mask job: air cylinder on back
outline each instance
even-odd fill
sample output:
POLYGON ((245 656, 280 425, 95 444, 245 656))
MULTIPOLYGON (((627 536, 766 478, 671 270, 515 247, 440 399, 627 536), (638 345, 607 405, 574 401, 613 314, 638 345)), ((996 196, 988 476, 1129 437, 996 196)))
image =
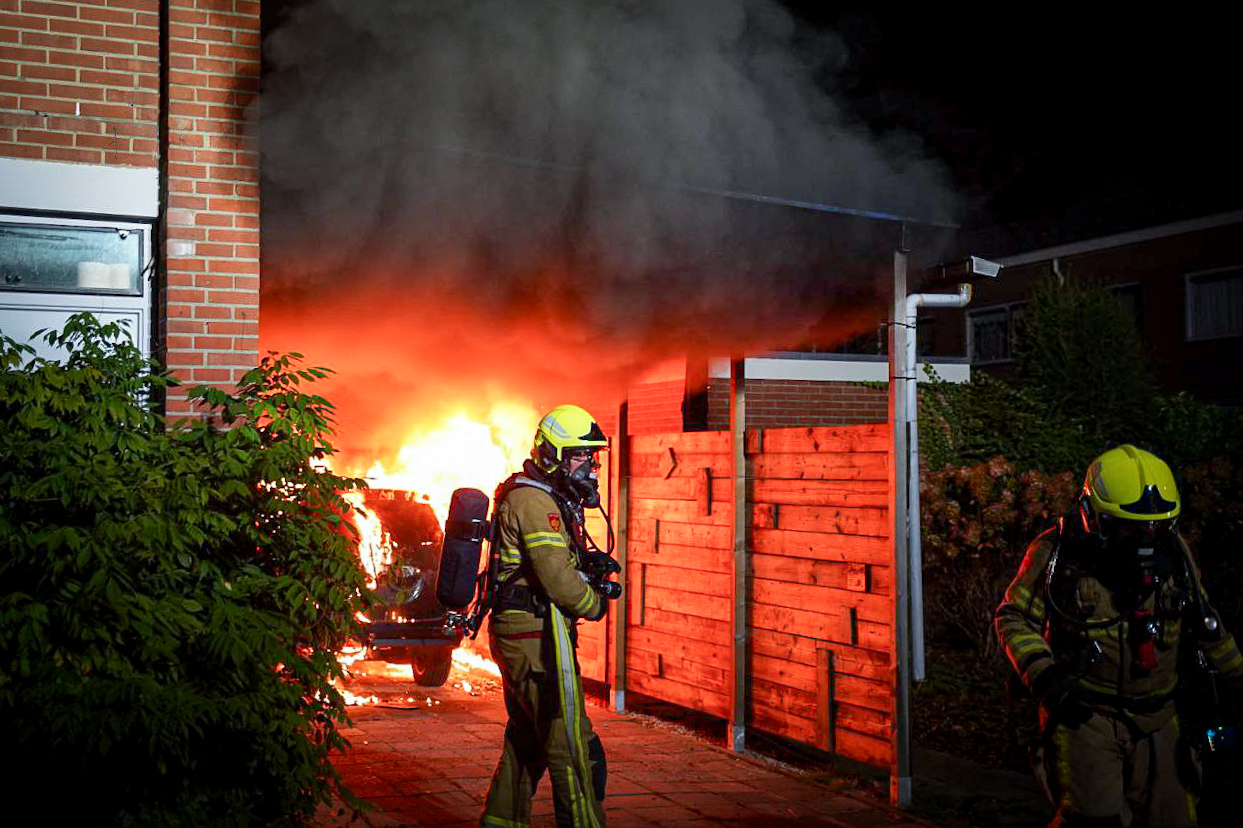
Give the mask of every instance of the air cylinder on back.
POLYGON ((475 594, 483 543, 488 537, 487 514, 491 499, 478 490, 471 488, 459 488, 453 492, 446 522, 437 585, 437 598, 444 607, 451 610, 462 610, 471 603, 475 594))

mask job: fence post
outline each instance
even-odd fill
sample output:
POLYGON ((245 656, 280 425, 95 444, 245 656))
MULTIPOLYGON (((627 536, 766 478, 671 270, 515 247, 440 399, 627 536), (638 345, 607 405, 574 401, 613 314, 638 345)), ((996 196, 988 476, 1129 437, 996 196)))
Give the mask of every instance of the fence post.
POLYGON ((894 672, 893 762, 890 777, 890 802, 900 807, 908 807, 911 802, 909 627, 910 620, 909 565, 905 540, 908 529, 906 494, 907 431, 905 420, 905 396, 908 384, 904 380, 914 368, 905 364, 905 340, 913 333, 905 329, 905 303, 907 291, 907 254, 904 249, 897 249, 893 261, 893 305, 889 329, 889 420, 892 431, 890 472, 891 546, 893 552, 894 642, 891 650, 894 672))
MULTIPOLYGON (((628 541, 630 439, 628 433, 628 403, 623 401, 619 408, 617 432, 611 465, 615 483, 612 489, 616 494, 613 516, 615 522, 616 558, 622 570, 621 581, 626 584, 628 541)), ((611 707, 616 712, 625 712, 626 635, 628 622, 627 605, 629 597, 624 595, 612 603, 610 610, 613 636, 610 648, 608 683, 611 691, 611 707)))
POLYGON ((746 526, 747 508, 746 473, 745 358, 739 357, 732 361, 730 388, 730 414, 733 486, 732 539, 733 554, 731 568, 733 584, 733 601, 731 605, 730 622, 733 650, 728 747, 733 751, 745 750, 745 737, 747 682, 747 607, 748 603, 746 547, 746 526))

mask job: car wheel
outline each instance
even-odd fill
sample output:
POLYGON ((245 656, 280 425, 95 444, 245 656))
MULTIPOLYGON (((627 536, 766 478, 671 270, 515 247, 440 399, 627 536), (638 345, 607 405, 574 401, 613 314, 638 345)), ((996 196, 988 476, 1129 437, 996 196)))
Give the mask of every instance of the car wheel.
POLYGON ((416 647, 411 649, 410 658, 414 680, 420 686, 436 687, 441 686, 447 681, 452 664, 452 648, 446 647, 416 647))

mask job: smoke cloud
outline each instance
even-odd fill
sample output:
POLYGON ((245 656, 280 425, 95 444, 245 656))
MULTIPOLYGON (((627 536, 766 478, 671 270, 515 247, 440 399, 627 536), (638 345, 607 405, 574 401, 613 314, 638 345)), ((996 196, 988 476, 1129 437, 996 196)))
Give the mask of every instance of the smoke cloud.
POLYGON ((881 312, 896 224, 762 203, 747 194, 946 221, 955 207, 943 171, 909 138, 872 136, 829 98, 815 77, 848 59, 847 49, 830 36, 805 32, 773 0, 423 0, 318 0, 293 9, 264 43, 268 67, 259 104, 264 178, 264 346, 300 350, 342 372, 342 408, 351 411, 435 407, 484 387, 541 389, 533 398, 616 391, 642 366, 668 355, 739 352, 807 341, 810 329, 829 340, 872 325, 881 312))

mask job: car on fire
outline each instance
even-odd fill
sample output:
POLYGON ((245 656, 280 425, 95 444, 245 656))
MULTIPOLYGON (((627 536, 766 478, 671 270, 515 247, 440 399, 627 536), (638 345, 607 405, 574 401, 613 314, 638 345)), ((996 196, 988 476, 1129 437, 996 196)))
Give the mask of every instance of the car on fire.
POLYGON ((441 686, 447 681, 452 664, 452 652, 462 641, 461 633, 445 629, 446 610, 436 598, 436 584, 443 538, 440 523, 431 506, 412 492, 392 489, 366 489, 362 505, 354 507, 378 519, 383 527, 392 556, 376 568, 374 591, 380 603, 372 607, 363 626, 363 643, 368 658, 396 663, 410 663, 416 683, 423 686, 441 686))

